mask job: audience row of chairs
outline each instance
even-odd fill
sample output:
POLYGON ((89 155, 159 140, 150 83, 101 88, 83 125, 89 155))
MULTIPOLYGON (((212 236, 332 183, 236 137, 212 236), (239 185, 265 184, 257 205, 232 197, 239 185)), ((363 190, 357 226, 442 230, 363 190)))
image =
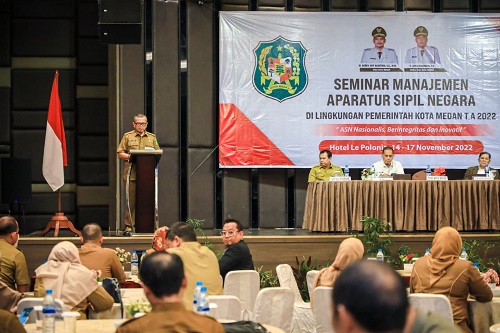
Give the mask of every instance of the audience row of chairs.
MULTIPOLYGON (((278 327, 287 332, 301 331, 321 333, 332 333, 330 313, 332 287, 318 287, 312 290, 313 282, 319 271, 310 271, 307 275, 307 283, 309 294, 313 296, 315 308, 311 309, 310 303, 303 301, 290 265, 283 264, 276 267, 280 287, 260 289, 260 280, 259 273, 253 270, 233 271, 227 274, 224 285, 224 295, 216 296, 209 296, 209 302, 216 305, 211 311, 211 315, 218 319, 241 320, 249 320, 278 327)), ((450 303, 447 297, 442 295, 426 294, 409 294, 409 300, 412 305, 430 312, 437 312, 453 322, 453 316, 450 303)), ((43 298, 24 298, 18 304, 18 312, 22 312, 24 308, 42 305, 43 298)), ((60 300, 56 300, 56 312, 60 315, 64 310, 64 303, 60 300)), ((29 322, 34 322, 34 316, 30 316, 29 322)))

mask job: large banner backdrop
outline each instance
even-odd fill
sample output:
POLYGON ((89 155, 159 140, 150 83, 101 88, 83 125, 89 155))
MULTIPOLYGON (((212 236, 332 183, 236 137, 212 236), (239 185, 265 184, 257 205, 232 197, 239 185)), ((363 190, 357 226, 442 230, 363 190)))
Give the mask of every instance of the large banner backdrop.
POLYGON ((327 148, 334 154, 333 164, 364 168, 381 159, 381 150, 385 145, 394 147, 396 158, 406 168, 425 168, 427 164, 449 168, 463 168, 477 164, 478 153, 485 151, 492 153, 492 166, 500 164, 500 63, 500 16, 483 16, 474 14, 332 13, 221 12, 220 19, 219 163, 221 167, 310 167, 318 163, 318 152, 327 148))

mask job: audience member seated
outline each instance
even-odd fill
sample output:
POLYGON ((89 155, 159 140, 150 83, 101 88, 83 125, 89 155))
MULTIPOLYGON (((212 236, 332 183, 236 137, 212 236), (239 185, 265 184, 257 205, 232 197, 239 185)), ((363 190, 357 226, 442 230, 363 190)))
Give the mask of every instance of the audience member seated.
POLYGON ((23 326, 20 322, 16 315, 8 311, 1 309, 0 310, 0 332, 5 333, 26 333, 26 331, 23 326))
POLYGON ((114 250, 107 248, 102 248, 103 239, 101 227, 98 224, 92 223, 84 226, 80 239, 83 244, 79 250, 79 254, 82 265, 83 265, 89 269, 97 271, 100 270, 102 278, 115 278, 121 282, 125 282, 125 273, 119 260, 114 251, 114 250))
POLYGON ((463 332, 473 332, 468 326, 469 321, 467 299, 469 295, 475 296, 476 300, 480 302, 487 302, 492 300, 492 291, 483 280, 478 270, 474 268, 472 263, 466 260, 460 260, 459 257, 462 247, 462 240, 458 232, 453 228, 449 227, 445 227, 437 230, 429 255, 421 258, 415 262, 410 281, 410 291, 416 293, 421 293, 442 294, 449 298, 452 308, 455 324, 460 327, 463 332))
POLYGON ((342 169, 338 166, 331 164, 332 157, 332 153, 328 150, 322 150, 319 155, 319 160, 320 164, 315 166, 311 168, 308 178, 308 182, 319 181, 329 181, 330 177, 339 176, 344 176, 342 169))
POLYGON ((187 280, 186 290, 183 297, 183 301, 187 309, 192 310, 193 294, 196 284, 200 280, 207 289, 207 295, 222 295, 223 291, 218 262, 214 253, 209 249, 198 242, 194 229, 191 225, 183 222, 176 222, 168 229, 166 242, 168 247, 167 252, 177 254, 182 259, 187 280))
POLYGON ((152 243, 152 247, 146 251, 146 255, 152 253, 156 251, 166 251, 167 247, 166 240, 166 234, 169 229, 167 226, 162 226, 155 231, 152 243))
MULTIPOLYGON (((480 174, 485 174, 486 166, 490 164, 491 162, 491 154, 487 152, 481 152, 478 159, 479 165, 477 166, 469 167, 466 171, 463 179, 467 179, 467 176, 475 175, 480 174)), ((494 179, 499 181, 500 177, 500 173, 499 171, 495 169, 490 167, 490 173, 494 175, 494 179)))
POLYGON ((348 266, 336 280, 334 284, 332 296, 332 307, 333 311, 332 326, 336 333, 363 332, 392 333, 396 332, 411 333, 436 333, 440 332, 453 333, 460 333, 460 330, 449 321, 437 314, 421 312, 409 305, 405 283, 400 275, 389 265, 376 261, 360 260, 348 266))
POLYGON ((404 174, 404 170, 401 163, 397 161, 393 160, 395 155, 394 156, 394 151, 392 147, 384 147, 381 154, 382 160, 377 162, 373 164, 375 177, 389 177, 394 174, 404 174))
POLYGON ((237 219, 227 219, 224 223, 221 235, 226 248, 222 256, 219 260, 220 275, 224 278, 228 272, 238 270, 254 270, 254 266, 251 253, 243 238, 244 233, 242 224, 237 219))
POLYGON ((31 281, 28 272, 25 257, 21 251, 17 249, 17 245, 19 238, 19 227, 17 222, 12 216, 4 216, 0 218, 0 253, 1 257, 0 266, 0 280, 4 282, 9 288, 22 292, 28 292, 31 281))
MULTIPOLYGON (((16 290, 14 290, 8 287, 4 282, 0 281, 0 309, 6 310, 10 310, 15 307, 21 298, 22 294, 16 290)), ((1 329, 0 332, 2 332, 1 329)))
POLYGON ((49 255, 47 263, 40 266, 35 270, 36 276, 34 295, 36 297, 45 297, 45 291, 51 289, 53 292, 54 298, 62 300, 66 307, 72 311, 79 311, 81 315, 79 319, 85 319, 87 306, 89 302, 96 312, 104 311, 110 309, 113 305, 113 299, 97 282, 97 275, 82 265, 78 254, 78 250, 74 244, 67 241, 63 241, 55 245, 49 255))
POLYGON ((189 293, 186 288, 188 283, 184 270, 183 262, 179 256, 161 251, 152 253, 145 257, 140 268, 140 274, 145 294, 152 306, 152 312, 136 319, 130 320, 118 327, 117 333, 167 332, 190 332, 223 333, 224 330, 221 324, 215 319, 210 317, 197 314, 190 310, 187 310, 182 302, 186 293, 192 298, 192 293, 189 293))
POLYGON ((343 270, 352 263, 362 258, 364 253, 364 247, 362 243, 358 238, 351 237, 342 241, 334 261, 333 264, 326 268, 323 268, 317 275, 313 284, 313 289, 320 286, 333 287, 335 281, 343 270))

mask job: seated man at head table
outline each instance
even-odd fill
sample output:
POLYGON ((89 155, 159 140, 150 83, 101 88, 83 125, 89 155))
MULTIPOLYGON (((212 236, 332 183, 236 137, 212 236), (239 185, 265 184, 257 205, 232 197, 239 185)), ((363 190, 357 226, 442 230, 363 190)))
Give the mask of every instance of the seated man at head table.
POLYGON ((186 309, 182 301, 186 291, 187 281, 182 260, 178 255, 161 251, 152 253, 145 257, 140 268, 140 276, 143 283, 144 292, 152 307, 152 312, 145 315, 139 318, 133 319, 126 322, 117 328, 116 333, 169 332, 192 332, 223 333, 224 330, 221 324, 215 319, 210 317, 197 314, 190 310, 186 309))
POLYGON ((319 155, 320 164, 315 166, 311 168, 308 179, 308 182, 319 181, 328 181, 330 177, 339 176, 344 176, 342 169, 338 166, 331 164, 332 156, 331 151, 327 150, 322 150, 319 155))
POLYGON ((463 179, 467 179, 467 176, 470 175, 485 174, 487 165, 489 168, 490 176, 490 177, 496 179, 494 180, 498 180, 500 179, 500 175, 499 171, 493 168, 489 167, 490 162, 491 164, 491 154, 487 152, 484 151, 479 154, 479 158, 478 159, 479 165, 477 166, 469 167, 466 171, 463 179))
POLYGON ((410 306, 407 295, 406 286, 401 276, 390 266, 382 262, 367 260, 359 260, 346 268, 334 283, 332 295, 332 327, 336 333, 363 333, 367 332, 388 333, 400 332, 405 333, 460 333, 461 331, 448 320, 435 313, 422 311, 410 306))
POLYGON ((389 177, 394 174, 404 174, 404 170, 400 162, 394 160, 394 151, 392 147, 387 146, 383 148, 381 156, 382 156, 382 160, 377 162, 373 164, 374 170, 374 175, 377 177, 389 177))
POLYGON ((95 223, 91 223, 84 226, 80 239, 83 245, 79 249, 79 254, 82 265, 91 270, 101 271, 101 278, 115 278, 120 282, 124 282, 126 278, 125 273, 119 260, 114 251, 114 250, 107 248, 102 248, 103 239, 101 227, 95 223))

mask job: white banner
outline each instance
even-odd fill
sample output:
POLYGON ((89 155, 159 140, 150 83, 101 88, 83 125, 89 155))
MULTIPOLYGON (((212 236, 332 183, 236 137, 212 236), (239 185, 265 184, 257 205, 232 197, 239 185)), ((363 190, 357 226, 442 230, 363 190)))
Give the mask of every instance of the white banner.
POLYGON ((427 164, 449 168, 464 168, 476 164, 479 152, 486 151, 492 153, 492 166, 499 165, 494 159, 500 159, 499 83, 500 77, 500 15, 459 14, 370 13, 220 12, 220 115, 219 162, 221 167, 310 167, 317 164, 319 150, 328 149, 334 154, 333 163, 363 169, 379 160, 383 146, 393 146, 397 159, 406 168, 424 168, 427 164))

